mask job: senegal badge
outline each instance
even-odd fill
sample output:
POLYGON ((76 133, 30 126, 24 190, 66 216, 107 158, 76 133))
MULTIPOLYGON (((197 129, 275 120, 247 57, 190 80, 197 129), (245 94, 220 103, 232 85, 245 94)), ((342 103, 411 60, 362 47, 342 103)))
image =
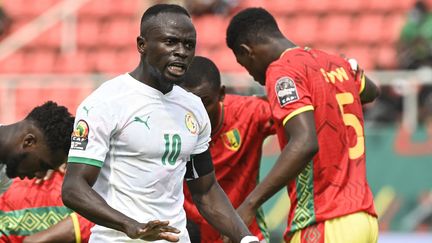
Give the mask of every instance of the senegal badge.
POLYGON ((188 112, 187 112, 185 116, 185 124, 188 130, 194 135, 198 133, 198 123, 195 117, 192 113, 188 112))

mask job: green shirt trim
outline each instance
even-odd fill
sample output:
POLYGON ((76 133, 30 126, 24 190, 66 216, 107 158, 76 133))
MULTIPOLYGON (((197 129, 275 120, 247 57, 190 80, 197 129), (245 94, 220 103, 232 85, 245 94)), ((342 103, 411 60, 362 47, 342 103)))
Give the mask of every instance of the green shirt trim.
POLYGON ((70 156, 68 158, 68 163, 78 163, 90 165, 94 166, 99 167, 101 168, 103 165, 103 161, 98 160, 94 159, 80 157, 70 156))
POLYGON ((297 176, 296 181, 297 200, 298 200, 294 213, 294 215, 290 232, 294 232, 305 228, 310 225, 315 224, 316 220, 314 201, 313 173, 313 161, 310 161, 303 171, 297 176))

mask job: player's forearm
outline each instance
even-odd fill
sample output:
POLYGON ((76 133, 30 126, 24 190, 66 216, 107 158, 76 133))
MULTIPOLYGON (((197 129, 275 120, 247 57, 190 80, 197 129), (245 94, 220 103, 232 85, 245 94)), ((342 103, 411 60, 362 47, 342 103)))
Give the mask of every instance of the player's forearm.
POLYGON ((271 197, 288 184, 288 182, 297 177, 306 166, 308 163, 318 151, 318 144, 306 139, 297 139, 299 140, 292 139, 285 147, 282 151, 274 166, 262 182, 258 184, 256 188, 249 194, 244 203, 248 207, 254 210, 256 210, 271 197))
POLYGON ((197 194, 193 195, 194 201, 199 211, 204 218, 214 227, 222 234, 227 236, 234 242, 239 242, 244 236, 251 235, 246 225, 245 225, 232 206, 229 200, 218 183, 214 183, 208 192, 204 194, 197 194))
POLYGON ((98 194, 84 181, 80 182, 78 181, 70 182, 65 179, 62 190, 62 198, 65 205, 96 224, 111 228, 120 231, 125 232, 126 225, 136 223, 137 222, 109 206, 103 198, 98 194))

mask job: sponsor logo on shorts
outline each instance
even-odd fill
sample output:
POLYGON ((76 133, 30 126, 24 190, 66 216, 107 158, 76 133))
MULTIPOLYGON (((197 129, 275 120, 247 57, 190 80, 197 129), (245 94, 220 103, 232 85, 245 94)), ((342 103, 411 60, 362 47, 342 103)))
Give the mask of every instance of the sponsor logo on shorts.
POLYGON ((86 121, 84 120, 79 120, 75 127, 75 128, 72 134, 71 143, 71 149, 80 150, 85 150, 87 146, 88 142, 89 127, 86 121))
POLYGON ((296 87, 295 83, 292 78, 287 77, 283 77, 279 79, 278 79, 276 83, 275 89, 278 100, 281 107, 285 106, 285 105, 293 102, 299 100, 299 96, 296 87))

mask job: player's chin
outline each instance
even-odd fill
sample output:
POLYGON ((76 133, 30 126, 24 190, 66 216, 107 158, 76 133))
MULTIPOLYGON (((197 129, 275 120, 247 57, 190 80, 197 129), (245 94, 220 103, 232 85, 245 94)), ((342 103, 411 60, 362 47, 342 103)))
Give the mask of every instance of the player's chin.
POLYGON ((177 85, 179 85, 182 81, 182 76, 166 76, 165 78, 171 83, 177 85))

